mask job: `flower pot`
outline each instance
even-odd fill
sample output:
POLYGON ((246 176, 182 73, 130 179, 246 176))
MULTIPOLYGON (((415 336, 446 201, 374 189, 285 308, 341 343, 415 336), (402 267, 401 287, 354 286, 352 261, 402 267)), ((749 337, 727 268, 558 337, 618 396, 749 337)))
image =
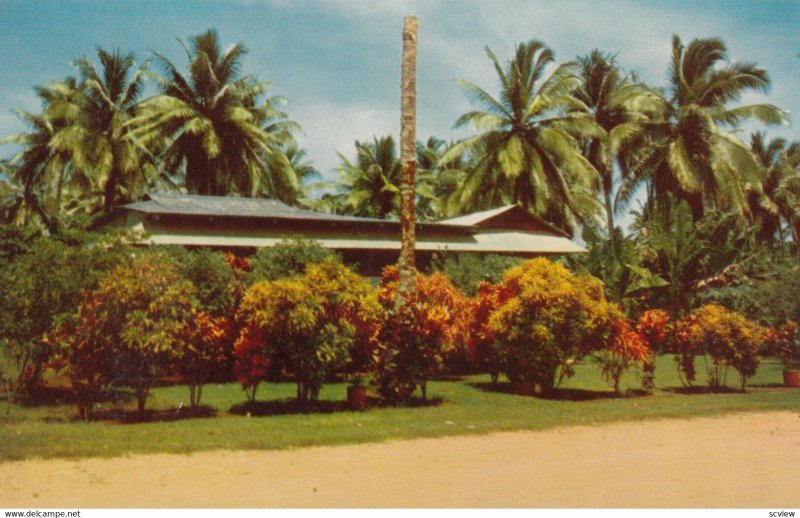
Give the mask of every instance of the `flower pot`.
POLYGON ((531 396, 535 395, 536 384, 531 381, 519 381, 514 383, 512 387, 514 392, 514 393, 525 396, 531 396))
POLYGON ((800 369, 788 369, 783 371, 783 376, 784 386, 794 388, 800 387, 800 369))
POLYGON ((348 407, 353 410, 365 410, 367 406, 367 390, 365 386, 359 385, 347 387, 347 397, 348 407))

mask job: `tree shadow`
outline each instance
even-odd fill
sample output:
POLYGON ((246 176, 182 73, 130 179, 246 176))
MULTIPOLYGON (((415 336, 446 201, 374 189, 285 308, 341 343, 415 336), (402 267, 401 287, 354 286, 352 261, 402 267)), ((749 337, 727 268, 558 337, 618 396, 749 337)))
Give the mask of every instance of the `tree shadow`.
POLYGON ((24 407, 30 408, 52 406, 62 406, 74 403, 74 397, 72 393, 68 388, 60 387, 56 387, 36 386, 27 391, 22 392, 17 396, 16 403, 24 407))
MULTIPOLYGON (((37 407, 60 406, 75 404, 75 398, 71 389, 63 387, 39 386, 31 389, 19 395, 17 399, 17 403, 24 407, 33 408, 37 407)), ((102 391, 98 394, 97 402, 101 404, 112 404, 118 406, 128 403, 134 399, 133 393, 127 390, 113 388, 102 391)))
POLYGON ((467 384, 482 391, 489 392, 516 395, 520 397, 530 397, 547 400, 566 401, 585 401, 605 399, 619 399, 631 397, 643 397, 649 395, 648 391, 640 390, 629 390, 624 393, 616 393, 612 391, 598 391, 582 389, 568 388, 556 388, 551 391, 543 393, 537 393, 533 395, 523 395, 516 392, 513 387, 512 383, 499 381, 495 384, 488 382, 471 382, 467 384))
POLYGON ((785 387, 787 386, 782 383, 765 383, 763 384, 749 384, 748 383, 747 388, 791 388, 789 387, 785 387))
POLYGON ((677 394, 688 395, 711 394, 740 394, 742 393, 741 389, 724 386, 715 387, 703 386, 689 386, 691 387, 682 386, 680 387, 671 387, 661 388, 661 390, 677 394))
POLYGON ((467 385, 476 388, 485 392, 501 393, 514 395, 516 394, 511 383, 510 382, 498 381, 497 383, 485 382, 468 382, 467 385))
POLYGON ((189 419, 212 418, 217 416, 217 409, 202 405, 195 409, 183 407, 157 410, 151 409, 146 409, 142 416, 138 411, 119 408, 114 408, 106 410, 94 411, 93 416, 94 420, 100 420, 113 421, 123 424, 134 424, 150 422, 168 422, 185 420, 189 419))
POLYGON ((433 397, 425 398, 414 396, 407 400, 400 402, 394 402, 388 401, 378 398, 370 398, 370 406, 380 408, 418 408, 433 407, 442 405, 445 400, 440 397, 433 397))
POLYGON ((312 414, 316 413, 323 414, 346 411, 350 410, 346 401, 331 401, 327 400, 303 402, 292 399, 278 400, 247 402, 233 406, 229 409, 229 413, 236 415, 265 416, 305 414, 312 414))
MULTIPOLYGON (((301 402, 294 399, 277 400, 247 402, 231 407, 228 412, 234 415, 247 415, 256 417, 286 415, 309 414, 327 414, 341 412, 351 412, 358 411, 351 408, 346 400, 337 401, 323 400, 311 402, 301 402)), ((441 405, 444 401, 441 397, 424 399, 420 397, 414 397, 401 404, 391 403, 377 397, 368 397, 368 404, 366 410, 372 409, 401 407, 408 408, 416 408, 436 406, 441 405)))

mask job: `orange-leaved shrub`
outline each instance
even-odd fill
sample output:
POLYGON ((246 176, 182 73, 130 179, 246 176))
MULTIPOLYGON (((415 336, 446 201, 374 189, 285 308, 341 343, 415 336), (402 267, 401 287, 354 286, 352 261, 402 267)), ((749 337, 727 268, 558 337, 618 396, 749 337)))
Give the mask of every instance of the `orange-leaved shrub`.
POLYGON ((669 331, 670 320, 669 315, 666 311, 659 309, 651 309, 643 312, 639 317, 636 324, 636 331, 641 334, 653 351, 664 351, 667 347, 667 339, 669 331))
POLYGON ((181 329, 175 340, 175 351, 173 365, 173 371, 180 375, 189 388, 190 408, 195 409, 199 408, 203 385, 208 382, 216 369, 226 364, 230 350, 230 337, 231 325, 229 320, 223 317, 214 317, 205 311, 198 308, 192 308, 190 316, 181 329))
POLYGON ((501 369, 500 358, 498 349, 495 345, 495 333, 489 324, 490 315, 512 296, 511 292, 501 286, 482 281, 477 288, 477 294, 470 301, 470 316, 468 334, 468 356, 471 362, 480 370, 489 372, 492 384, 496 385, 501 369))
POLYGON ((769 355, 774 355, 781 359, 784 369, 788 370, 795 367, 800 360, 800 327, 796 322, 789 320, 776 330, 771 328, 767 330, 763 347, 763 353, 769 355))
POLYGON ((607 339, 605 347, 594 354, 594 360, 601 369, 601 375, 614 389, 616 393, 620 393, 620 380, 623 373, 633 366, 639 369, 642 375, 642 386, 646 389, 653 389, 652 367, 654 364, 652 351, 643 335, 635 329, 631 323, 618 308, 613 308, 611 312, 610 332, 607 339))
POLYGON ((493 336, 501 371, 513 382, 531 382, 536 384, 541 392, 549 392, 565 378, 574 374, 573 366, 575 361, 604 347, 612 330, 614 306, 606 300, 602 282, 591 276, 573 275, 563 266, 542 258, 527 261, 509 270, 504 274, 500 287, 505 293, 506 300, 489 315, 488 327, 493 336))
POLYGON ((650 390, 654 389, 654 376, 656 365, 656 353, 668 350, 668 342, 671 330, 672 329, 670 320, 669 313, 660 309, 651 309, 643 312, 639 317, 635 325, 636 332, 640 335, 651 350, 651 356, 641 363, 642 387, 646 390, 650 390))
POLYGON ((382 398, 394 403, 408 402, 418 385, 421 390, 423 398, 427 398, 427 380, 440 370, 448 357, 466 356, 466 337, 469 330, 469 301, 444 274, 439 272, 428 275, 416 274, 416 294, 399 309, 395 308, 398 284, 398 270, 394 265, 384 270, 377 296, 380 304, 383 309, 377 346, 373 354, 374 381, 382 398))
POLYGON ((759 352, 767 334, 764 328, 741 314, 718 305, 710 304, 700 307, 676 323, 676 346, 679 357, 679 367, 688 384, 695 379, 693 364, 696 354, 711 357, 711 363, 706 365, 709 387, 725 386, 728 365, 734 367, 739 374, 741 390, 745 390, 748 379, 754 375, 760 362, 759 352))
POLYGON ((197 302, 193 285, 180 275, 175 265, 167 255, 160 253, 145 253, 132 259, 129 263, 117 267, 101 280, 97 289, 84 293, 76 313, 64 318, 50 334, 48 340, 59 347, 57 358, 71 382, 81 417, 88 419, 99 392, 105 389, 111 381, 133 387, 137 399, 139 415, 143 414, 149 389, 181 355, 175 344, 180 334, 191 318, 197 302))

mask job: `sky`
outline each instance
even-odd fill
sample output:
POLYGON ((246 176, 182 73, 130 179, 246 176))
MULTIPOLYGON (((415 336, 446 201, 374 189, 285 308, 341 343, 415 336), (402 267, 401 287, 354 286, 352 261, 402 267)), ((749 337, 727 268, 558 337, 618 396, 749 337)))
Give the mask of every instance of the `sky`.
MULTIPOLYGON (((452 129, 457 117, 474 108, 457 81, 465 79, 497 95, 497 77, 484 49, 488 45, 503 62, 511 56, 515 44, 537 38, 552 48, 560 64, 597 48, 616 55, 621 67, 637 73, 652 86, 665 86, 672 36, 677 33, 686 44, 694 38, 719 37, 727 44, 731 61, 755 62, 769 72, 773 86, 768 94, 748 94, 742 102, 769 102, 789 111, 794 120, 788 126, 766 129, 769 135, 800 141, 799 121, 800 113, 800 0, 609 1, 567 0, 417 0, 400 1, 378 0, 231 0, 227 1, 173 0, 36 1, 0 0, 0 138, 26 129, 12 111, 15 107, 35 112, 42 108, 32 88, 76 74, 71 61, 84 56, 96 59, 96 48, 133 51, 139 63, 159 51, 184 71, 188 60, 179 42, 212 28, 217 29, 223 48, 241 42, 250 50, 243 61, 242 72, 273 84, 269 94, 287 98, 286 112, 305 131, 297 137, 315 166, 328 179, 336 178, 337 152, 353 158, 355 142, 400 133, 400 69, 403 17, 411 14, 419 19, 417 137, 423 141, 432 135, 450 141, 469 135, 469 129, 452 129)), ((0 158, 9 158, 16 149, 0 145, 0 158)))

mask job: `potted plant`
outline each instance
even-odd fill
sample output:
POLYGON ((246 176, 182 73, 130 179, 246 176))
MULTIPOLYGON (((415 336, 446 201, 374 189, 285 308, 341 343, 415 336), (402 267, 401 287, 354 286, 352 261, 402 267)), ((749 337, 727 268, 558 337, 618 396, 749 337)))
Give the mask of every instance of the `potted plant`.
POLYGON ((359 373, 355 373, 351 378, 351 383, 347 388, 347 397, 348 407, 353 410, 365 410, 367 406, 367 388, 363 383, 363 378, 359 373))

